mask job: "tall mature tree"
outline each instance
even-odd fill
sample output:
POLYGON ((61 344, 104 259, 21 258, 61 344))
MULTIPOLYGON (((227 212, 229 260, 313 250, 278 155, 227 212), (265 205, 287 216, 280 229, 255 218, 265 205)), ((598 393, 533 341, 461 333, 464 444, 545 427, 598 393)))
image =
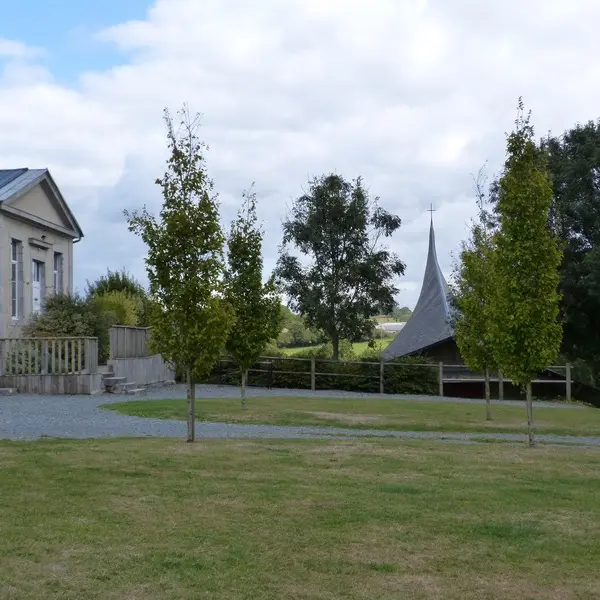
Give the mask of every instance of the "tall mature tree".
POLYGON ((492 253, 494 249, 493 225, 490 213, 486 208, 486 194, 484 190, 484 175, 481 169, 476 181, 478 219, 472 226, 470 239, 463 243, 459 258, 455 266, 452 294, 455 311, 454 326, 457 345, 468 369, 485 374, 486 420, 491 418, 490 370, 496 368, 495 362, 489 338, 490 334, 490 317, 489 312, 490 298, 494 291, 494 281, 491 266, 492 253))
POLYGON ((558 321, 560 296, 558 290, 561 255, 557 240, 549 225, 549 213, 552 202, 552 189, 543 154, 533 141, 533 130, 529 116, 523 117, 523 102, 519 99, 519 113, 516 123, 516 130, 508 136, 505 168, 499 181, 498 198, 496 209, 499 227, 495 240, 497 245, 492 255, 495 291, 490 302, 490 339, 495 360, 502 372, 516 384, 526 388, 528 427, 530 446, 535 444, 533 421, 531 381, 556 358, 560 348, 562 329, 558 321))
POLYGON ((170 155, 164 177, 155 181, 161 187, 164 200, 158 219, 144 208, 140 211, 125 212, 129 225, 129 230, 141 236, 149 251, 145 260, 153 304, 149 313, 154 348, 167 360, 184 368, 188 387, 188 442, 195 441, 195 407, 194 376, 208 374, 218 358, 234 321, 234 311, 224 299, 224 259, 223 254, 224 236, 221 230, 218 205, 211 180, 207 176, 204 156, 205 146, 196 136, 200 125, 199 116, 191 118, 186 105, 179 113, 180 125, 176 130, 168 110, 164 111, 170 155))
POLYGON ((311 180, 307 193, 298 198, 294 203, 289 217, 282 227, 284 231, 282 252, 278 262, 277 272, 293 308, 304 316, 309 327, 323 331, 332 344, 334 360, 339 359, 339 346, 342 339, 357 340, 372 332, 372 318, 381 310, 388 312, 394 308, 394 295, 399 291, 393 284, 394 277, 404 274, 404 263, 380 243, 381 239, 389 237, 400 227, 401 219, 379 207, 378 198, 371 199, 360 178, 350 183, 337 174, 330 174, 311 180), (289 253, 293 247, 305 257, 305 261, 289 253))
POLYGON ((564 257, 561 267, 561 279, 560 288, 562 293, 561 316, 564 324, 563 353, 571 359, 584 359, 592 365, 596 373, 600 373, 600 121, 575 126, 560 137, 550 136, 542 141, 542 148, 548 153, 548 166, 552 179, 554 198, 553 210, 551 214, 553 225, 564 246, 564 257))
POLYGON ((280 299, 277 293, 273 277, 263 284, 262 275, 263 268, 262 249, 263 232, 257 223, 256 204, 256 196, 254 192, 244 195, 244 206, 232 224, 228 242, 228 269, 226 273, 226 297, 236 313, 236 322, 227 339, 226 348, 241 370, 241 408, 246 409, 246 387, 248 370, 260 356, 269 341, 279 335, 281 320, 280 299))

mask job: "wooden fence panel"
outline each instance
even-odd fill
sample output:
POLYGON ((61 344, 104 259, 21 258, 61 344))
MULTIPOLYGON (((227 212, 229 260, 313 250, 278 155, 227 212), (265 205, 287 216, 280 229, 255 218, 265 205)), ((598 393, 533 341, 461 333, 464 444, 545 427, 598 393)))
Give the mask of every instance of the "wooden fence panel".
POLYGON ((0 338, 0 375, 22 376, 35 375, 77 375, 98 373, 98 338, 70 338, 0 338))
POLYGON ((147 327, 114 326, 110 328, 109 336, 110 338, 110 359, 131 358, 143 358, 149 356, 149 340, 151 328, 147 327))

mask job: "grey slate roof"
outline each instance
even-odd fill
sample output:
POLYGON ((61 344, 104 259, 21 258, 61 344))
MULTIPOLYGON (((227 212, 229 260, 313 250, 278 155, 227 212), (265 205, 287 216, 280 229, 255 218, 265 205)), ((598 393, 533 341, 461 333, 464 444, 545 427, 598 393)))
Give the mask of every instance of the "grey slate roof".
POLYGON ((415 309, 403 329, 399 332, 391 343, 382 353, 384 360, 390 360, 398 357, 417 353, 427 348, 454 336, 454 332, 450 322, 450 307, 448 299, 448 286, 439 266, 436 253, 433 221, 430 227, 428 256, 421 291, 415 309))
POLYGON ((5 201, 29 186, 48 172, 47 169, 31 169, 24 168, 20 169, 0 170, 0 202, 5 201))

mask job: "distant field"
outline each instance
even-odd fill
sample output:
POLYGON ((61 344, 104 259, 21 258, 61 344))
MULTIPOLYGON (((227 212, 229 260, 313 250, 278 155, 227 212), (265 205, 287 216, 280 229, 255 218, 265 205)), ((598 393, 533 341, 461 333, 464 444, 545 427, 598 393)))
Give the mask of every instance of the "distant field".
MULTIPOLYGON (((306 346, 308 347, 285 348, 281 349, 284 353, 289 355, 293 355, 315 348, 315 346, 306 346)), ((356 355, 358 356, 364 352, 369 349, 368 342, 361 342, 353 344, 353 348, 356 355)), ((387 347, 391 342, 393 338, 386 338, 388 339, 376 340, 376 349, 381 351, 387 347)))
POLYGON ((36 442, 0 442, 0 532, 0 598, 10 600, 285 600, 429 600, 569 600, 600 599, 600 450, 546 446, 531 450, 521 445, 370 441, 298 441, 204 440, 196 444, 160 439, 130 440, 44 440, 36 442))

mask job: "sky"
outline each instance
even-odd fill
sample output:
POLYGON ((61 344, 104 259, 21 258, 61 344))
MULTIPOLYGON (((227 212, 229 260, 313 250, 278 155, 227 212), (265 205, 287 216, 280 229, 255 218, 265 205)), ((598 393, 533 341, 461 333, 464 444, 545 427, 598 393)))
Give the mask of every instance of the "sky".
POLYGON ((451 0, 216 0, 107 0, 100 2, 24 0, 0 8, 0 168, 49 168, 84 231, 85 237, 75 248, 75 288, 83 293, 86 281, 123 266, 145 283, 144 246, 127 228, 122 211, 147 206, 152 213, 160 210, 160 191, 153 181, 165 171, 166 149, 162 109, 176 110, 185 102, 202 116, 201 138, 208 144, 207 167, 220 198, 222 219, 226 228, 240 206, 242 193, 254 182, 265 232, 265 272, 274 267, 281 238, 281 224, 294 199, 303 193, 310 178, 333 171, 351 180, 360 175, 383 207, 402 217, 402 226, 387 243, 406 263, 406 275, 397 281, 399 304, 413 307, 419 294, 426 257, 430 207, 433 203, 438 259, 447 279, 476 209, 472 178, 485 163, 489 178, 499 172, 504 159, 506 135, 515 124, 517 99, 522 95, 538 135, 559 134, 576 124, 600 118, 600 36, 596 35, 600 4, 597 0, 451 0))

